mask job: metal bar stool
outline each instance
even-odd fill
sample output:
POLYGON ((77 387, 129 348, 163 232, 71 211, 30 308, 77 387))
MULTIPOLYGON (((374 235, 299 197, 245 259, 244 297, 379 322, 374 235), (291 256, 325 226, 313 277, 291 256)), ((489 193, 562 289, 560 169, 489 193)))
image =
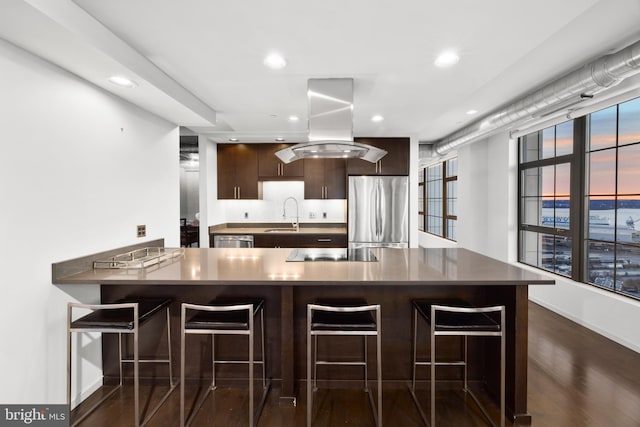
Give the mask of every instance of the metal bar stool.
POLYGON ((171 347, 170 316, 169 307, 172 299, 154 299, 129 297, 110 304, 92 304, 68 303, 67 318, 67 404, 71 404, 71 368, 72 334, 84 332, 113 333, 118 333, 119 375, 119 384, 70 425, 74 426, 83 420, 116 391, 122 387, 123 379, 123 363, 133 363, 134 385, 134 426, 140 426, 146 424, 169 396, 176 386, 173 379, 171 347), (169 371, 169 389, 158 403, 150 412, 144 420, 140 420, 139 387, 139 363, 167 363, 169 371), (139 359, 139 328, 164 309, 166 313, 167 345, 168 359, 139 359), (133 358, 123 358, 122 334, 133 334, 133 358), (72 321, 74 310, 92 310, 92 312, 72 321))
POLYGON ((248 364, 249 384, 249 417, 248 425, 253 426, 257 423, 271 383, 266 381, 265 368, 264 311, 264 299, 224 299, 214 299, 206 305, 183 303, 181 313, 181 362, 180 419, 181 427, 191 422, 206 399, 210 391, 216 389, 216 364, 248 364), (185 420, 185 339, 187 334, 206 334, 212 336, 212 382, 211 386, 198 402, 190 415, 189 420, 185 420), (248 359, 244 360, 216 360, 215 353, 215 335, 247 335, 249 344, 248 359), (257 416, 254 416, 254 367, 256 363, 262 365, 262 376, 263 394, 257 410, 257 416), (260 314, 261 344, 261 360, 254 360, 254 317, 260 314), (187 314, 190 310, 197 312, 187 321, 187 314))
POLYGON ((377 426, 382 426, 382 380, 381 357, 381 324, 380 305, 369 305, 363 300, 326 300, 307 305, 307 426, 312 426, 313 392, 317 390, 317 365, 341 365, 364 366, 364 382, 373 413, 374 420, 377 426), (364 356, 362 360, 352 361, 339 361, 317 360, 317 340, 320 335, 331 336, 362 336, 364 340, 364 356), (376 336, 377 362, 377 410, 368 386, 367 349, 367 336, 376 336), (313 366, 313 380, 314 384, 312 389, 312 364, 313 366), (312 336, 314 349, 312 354, 312 336), (375 318, 371 313, 375 312, 375 318))
POLYGON ((415 403, 425 424, 435 427, 435 366, 462 366, 464 370, 464 389, 473 399, 489 422, 495 426, 493 421, 484 407, 469 387, 467 383, 467 336, 495 336, 500 337, 500 411, 501 415, 500 426, 505 427, 505 337, 505 306, 472 307, 468 303, 460 301, 439 303, 427 300, 412 300, 414 313, 413 326, 412 383, 410 387, 410 392, 415 403), (436 336, 460 336, 464 338, 463 360, 459 361, 436 362, 436 336), (431 420, 429 424, 415 394, 416 366, 430 366, 430 383, 431 420), (430 361, 417 361, 417 337, 418 315, 430 325, 430 361), (498 312, 500 318, 499 322, 490 317, 491 313, 497 316, 498 312))

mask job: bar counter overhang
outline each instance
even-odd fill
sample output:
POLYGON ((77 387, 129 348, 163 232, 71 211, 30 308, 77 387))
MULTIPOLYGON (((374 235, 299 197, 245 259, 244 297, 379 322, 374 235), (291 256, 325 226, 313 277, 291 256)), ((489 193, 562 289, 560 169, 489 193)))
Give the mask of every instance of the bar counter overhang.
MULTIPOLYGON (((172 310, 172 331, 175 355, 179 338, 179 303, 184 302, 205 303, 217 296, 251 296, 265 298, 268 376, 280 384, 280 404, 295 404, 297 382, 305 378, 305 306, 317 298, 338 297, 363 297, 382 306, 382 342, 383 380, 387 385, 409 382, 411 370, 411 300, 417 298, 449 299, 462 298, 474 304, 502 304, 506 306, 507 359, 506 398, 507 416, 518 425, 530 424, 531 418, 527 411, 527 392, 528 286, 555 284, 552 279, 465 249, 449 248, 371 249, 378 262, 341 261, 303 262, 286 262, 292 249, 236 248, 185 248, 183 254, 168 261, 142 269, 92 269, 92 261, 107 253, 98 254, 54 264, 52 268, 54 285, 75 285, 100 284, 102 302, 111 302, 129 294, 173 297, 175 301, 172 310)), ((490 361, 499 358, 499 346, 482 343, 469 376, 485 381, 488 394, 494 399, 499 388, 498 375, 490 361)), ((103 348, 103 369, 106 377, 116 375, 116 342, 105 336, 103 348)), ((187 376, 198 377, 200 361, 194 360, 187 376)), ((428 332, 423 328, 423 341, 428 332)), ((425 371, 421 376, 426 380, 428 375, 425 371)))

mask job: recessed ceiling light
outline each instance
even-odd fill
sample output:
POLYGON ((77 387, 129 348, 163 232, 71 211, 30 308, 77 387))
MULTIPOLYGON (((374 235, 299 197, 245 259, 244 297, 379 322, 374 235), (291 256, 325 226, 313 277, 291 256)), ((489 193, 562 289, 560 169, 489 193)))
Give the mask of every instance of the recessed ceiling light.
POLYGON ((266 66, 272 69, 281 69, 285 67, 287 63, 285 59, 280 55, 275 53, 268 55, 263 61, 266 66))
POLYGON ((384 117, 382 115, 376 114, 371 117, 371 121, 374 122, 380 122, 384 120, 384 117))
POLYGON ((231 142, 237 142, 239 139, 235 137, 230 137, 228 140, 231 142))
POLYGON ((292 115, 288 117, 288 120, 291 122, 297 122, 299 121, 299 117, 295 115, 292 115))
POLYGON ((469 110, 465 113, 468 115, 473 115, 477 113, 478 111, 474 109, 470 109, 472 110, 469 110))
POLYGON ((438 67, 442 68, 451 66, 455 64, 459 61, 460 57, 456 52, 451 50, 447 50, 439 54, 434 63, 438 67))
POLYGON ((280 142, 285 141, 285 138, 281 137, 277 137, 276 136, 275 141, 280 142))
POLYGON ((134 88, 138 86, 136 82, 126 77, 122 76, 112 76, 108 78, 108 81, 116 85, 127 88, 134 88))

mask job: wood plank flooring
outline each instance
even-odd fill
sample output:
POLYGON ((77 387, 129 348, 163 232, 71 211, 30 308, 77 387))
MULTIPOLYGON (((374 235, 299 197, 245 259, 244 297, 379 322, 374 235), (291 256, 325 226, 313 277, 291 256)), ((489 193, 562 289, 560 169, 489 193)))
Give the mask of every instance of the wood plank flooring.
MULTIPOLYGON (((529 364, 528 407, 535 427, 640 427, 640 355, 533 303, 529 303, 529 364)), ((333 390, 320 389, 314 396, 314 426, 369 426, 374 424, 367 396, 362 390, 333 390)), ((247 426, 248 396, 244 389, 219 387, 207 400, 193 420, 191 426, 247 426)), ((437 389, 437 424, 441 426, 476 427, 489 425, 470 398, 458 389, 437 389)), ((124 389, 116 393, 102 406, 82 422, 80 426, 103 427, 126 426, 133 424, 132 386, 126 384, 124 389)), ((384 389, 383 404, 383 425, 398 427, 423 425, 407 388, 384 389)), ((281 408, 278 404, 279 390, 274 386, 269 393, 258 426, 265 427, 304 426, 306 417, 305 392, 300 393, 297 407, 281 408)), ((153 427, 179 427, 179 389, 176 389, 146 426, 153 427)), ((143 386, 141 390, 142 412, 149 410, 168 388, 143 386)), ((190 385, 186 388, 187 402, 194 402, 196 394, 204 392, 204 387, 190 385)), ((428 414, 428 389, 418 391, 418 397, 425 405, 423 409, 428 414)), ((79 412, 90 404, 91 397, 74 412, 79 412)), ((497 419, 497 412, 494 407, 491 414, 497 419)), ((261 391, 257 391, 255 399, 259 401, 261 391)))

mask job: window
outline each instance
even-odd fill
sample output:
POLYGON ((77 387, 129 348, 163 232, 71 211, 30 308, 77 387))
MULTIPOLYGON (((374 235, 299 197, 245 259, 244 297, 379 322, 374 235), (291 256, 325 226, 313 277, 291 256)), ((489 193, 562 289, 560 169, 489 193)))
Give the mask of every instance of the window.
POLYGON ((519 168, 519 261, 621 294, 640 299, 640 98, 638 98, 519 138, 520 157, 519 168))
POLYGON ((439 163, 435 165, 427 167, 426 172, 426 203, 427 207, 426 212, 426 231, 439 236, 443 236, 443 213, 444 209, 443 204, 443 164, 439 163))
POLYGON ((530 134, 521 139, 520 189, 520 211, 521 215, 520 236, 520 257, 522 262, 564 275, 571 275, 572 248, 570 191, 571 163, 574 159, 573 152, 573 122, 571 121, 530 134))
POLYGON ((634 100, 593 113, 589 118, 585 158, 585 163, 589 178, 586 182, 588 225, 586 232, 586 262, 585 277, 587 282, 621 293, 640 298, 640 232, 636 228, 640 229, 640 98, 634 100))
POLYGON ((427 167, 421 170, 424 182, 419 182, 420 196, 419 205, 422 210, 418 213, 422 221, 420 227, 423 231, 452 240, 456 240, 457 208, 457 159, 453 158, 427 167))
POLYGON ((418 217, 418 227, 419 231, 425 231, 425 169, 420 168, 418 174, 418 204, 419 208, 418 217))

